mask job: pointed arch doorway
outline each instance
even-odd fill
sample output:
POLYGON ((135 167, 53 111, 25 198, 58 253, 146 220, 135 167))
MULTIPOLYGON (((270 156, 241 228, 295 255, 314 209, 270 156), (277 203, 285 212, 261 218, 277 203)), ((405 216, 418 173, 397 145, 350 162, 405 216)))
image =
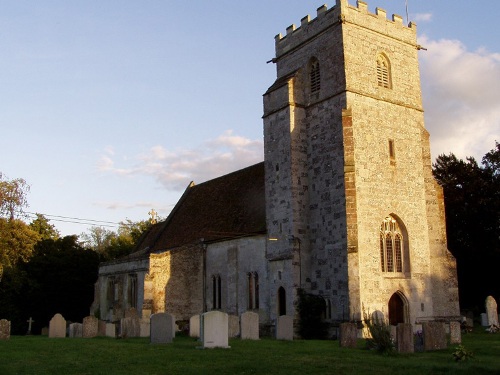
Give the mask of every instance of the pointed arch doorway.
POLYGON ((396 292, 391 297, 388 304, 389 318, 389 323, 392 325, 396 325, 399 323, 405 323, 407 319, 406 318, 406 314, 407 306, 406 301, 400 293, 396 292))

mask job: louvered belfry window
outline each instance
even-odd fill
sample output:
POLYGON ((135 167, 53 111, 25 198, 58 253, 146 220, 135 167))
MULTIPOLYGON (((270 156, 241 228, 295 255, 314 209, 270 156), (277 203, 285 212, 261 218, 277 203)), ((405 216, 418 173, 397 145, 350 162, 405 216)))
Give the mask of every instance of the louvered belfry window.
POLYGON ((314 94, 319 92, 321 87, 320 72, 320 68, 319 63, 316 59, 311 62, 310 71, 310 80, 311 94, 314 94))
POLYGON ((383 55, 379 55, 377 58, 377 78, 378 86, 380 86, 386 88, 391 88, 391 84, 390 67, 388 59, 383 55))

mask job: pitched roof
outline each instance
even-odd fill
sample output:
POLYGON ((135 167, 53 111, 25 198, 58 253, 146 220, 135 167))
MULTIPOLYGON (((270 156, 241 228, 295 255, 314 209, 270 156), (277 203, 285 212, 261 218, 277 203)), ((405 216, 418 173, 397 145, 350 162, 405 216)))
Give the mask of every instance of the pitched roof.
POLYGON ((149 252, 159 252, 189 244, 198 243, 202 240, 208 242, 252 235, 266 232, 264 182, 264 162, 257 164, 197 185, 191 183, 186 190, 166 220, 153 226, 148 233, 139 243, 137 248, 139 252, 147 247, 149 252))

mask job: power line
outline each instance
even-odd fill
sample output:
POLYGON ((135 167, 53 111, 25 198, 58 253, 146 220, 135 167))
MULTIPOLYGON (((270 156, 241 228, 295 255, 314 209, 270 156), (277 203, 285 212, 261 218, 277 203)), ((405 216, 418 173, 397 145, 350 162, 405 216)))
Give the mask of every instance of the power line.
MULTIPOLYGON (((114 222, 98 220, 88 219, 79 218, 62 216, 58 215, 52 215, 48 214, 38 213, 29 212, 25 211, 25 213, 36 217, 37 214, 42 215, 46 217, 51 217, 65 219, 82 221, 92 223, 100 223, 118 225, 122 225, 122 223, 118 222, 114 222)), ((59 220, 53 219, 56 221, 62 221, 64 220, 59 220)), ((71 221, 66 221, 69 222, 71 221)), ((77 223, 79 222, 74 222, 77 223)))

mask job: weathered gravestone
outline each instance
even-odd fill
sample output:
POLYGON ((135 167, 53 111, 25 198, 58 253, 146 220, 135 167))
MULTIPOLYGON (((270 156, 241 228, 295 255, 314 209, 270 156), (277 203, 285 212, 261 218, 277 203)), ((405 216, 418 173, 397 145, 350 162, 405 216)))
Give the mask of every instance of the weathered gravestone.
POLYGON ((490 326, 489 325, 488 317, 486 313, 481 313, 480 316, 481 322, 481 326, 486 327, 490 326))
POLYGON ((190 337, 192 337, 196 338, 200 337, 200 315, 195 315, 190 318, 189 327, 189 333, 190 337))
POLYGON ((241 315, 241 339, 259 340, 259 315, 253 312, 247 311, 241 315))
POLYGON ((276 327, 276 339, 281 340, 293 340, 294 331, 293 328, 293 318, 292 316, 282 315, 277 318, 276 327))
POLYGON ((172 343, 174 336, 174 331, 175 323, 174 318, 171 314, 165 313, 159 313, 151 315, 150 320, 151 333, 150 334, 150 342, 153 344, 163 344, 172 343))
POLYGON ((98 335, 101 336, 106 336, 106 321, 100 320, 99 319, 98 326, 98 335))
POLYGON ((66 337, 66 321, 61 314, 58 313, 53 316, 49 323, 49 332, 48 337, 51 338, 62 338, 66 337))
POLYGON ((202 314, 201 319, 201 339, 203 348, 229 348, 228 343, 228 314, 218 311, 213 311, 202 314))
POLYGON ((340 326, 340 347, 344 347, 355 348, 357 347, 357 341, 358 331, 357 324, 355 323, 341 323, 340 326))
POLYGON ((449 323, 450 329, 450 344, 461 344, 461 326, 460 322, 456 321, 452 321, 449 323))
POLYGON ((137 310, 134 308, 130 308, 126 310, 125 311, 125 318, 139 318, 139 316, 137 310))
POLYGON ((150 337, 151 326, 150 323, 150 317, 153 315, 150 315, 147 319, 145 318, 140 319, 140 337, 150 337))
POLYGON ((413 328, 411 324, 407 323, 399 323, 397 326, 397 331, 396 335, 397 339, 397 351, 401 353, 414 353, 414 341, 413 328))
POLYGON ((239 317, 235 315, 229 315, 228 318, 228 334, 229 338, 234 338, 239 336, 240 334, 240 326, 239 317))
POLYGON ((1 319, 0 322, 0 340, 7 340, 10 338, 11 326, 11 322, 5 319, 1 319))
POLYGON ((116 336, 116 327, 114 323, 106 323, 105 331, 105 335, 106 337, 110 337, 115 338, 116 336))
POLYGON ((70 324, 69 325, 69 332, 68 337, 73 338, 79 338, 83 337, 83 324, 79 323, 72 323, 70 324))
POLYGON ((489 327, 493 325, 498 327, 499 323, 498 318, 497 305, 496 301, 492 296, 488 296, 485 301, 485 305, 488 322, 489 327))
POLYGON ((92 338, 97 336, 98 334, 98 325, 99 323, 98 319, 94 316, 88 316, 83 319, 83 337, 86 338, 92 338))
POLYGON ((121 337, 123 338, 127 338, 140 337, 140 321, 138 317, 134 318, 132 317, 128 317, 126 318, 122 318, 120 322, 120 329, 121 337))
POLYGON ((422 323, 423 338, 424 344, 424 351, 428 351, 446 349, 447 347, 447 340, 445 328, 444 323, 440 322, 431 321, 422 323))

